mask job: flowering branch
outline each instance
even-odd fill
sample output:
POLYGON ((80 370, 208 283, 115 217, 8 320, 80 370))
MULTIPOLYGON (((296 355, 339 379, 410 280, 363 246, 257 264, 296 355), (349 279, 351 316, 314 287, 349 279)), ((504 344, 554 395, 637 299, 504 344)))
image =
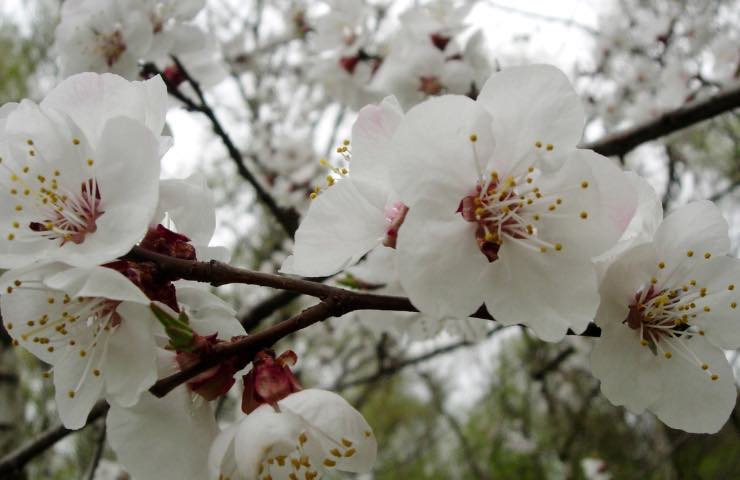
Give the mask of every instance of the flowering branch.
POLYGON ((584 145, 583 148, 591 149, 605 156, 619 156, 624 155, 643 143, 653 140, 740 107, 740 84, 706 99, 698 101, 663 114, 656 119, 629 129, 609 135, 598 141, 584 145))

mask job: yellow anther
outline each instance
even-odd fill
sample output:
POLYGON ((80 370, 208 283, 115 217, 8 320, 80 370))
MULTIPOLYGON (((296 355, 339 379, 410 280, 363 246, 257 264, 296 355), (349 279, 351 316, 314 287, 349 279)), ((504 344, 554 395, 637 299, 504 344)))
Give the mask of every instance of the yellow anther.
POLYGON ((558 243, 556 243, 555 246, 554 245, 556 251, 561 251, 562 249, 562 244, 558 243))
POLYGON ((718 380, 719 376, 716 374, 712 374, 710 378, 711 378, 712 381, 714 381, 718 380))
POLYGON ((640 342, 642 346, 646 346, 650 343, 647 340, 643 339, 642 338, 640 342))
POLYGON ((94 162, 94 160, 92 159, 87 159, 87 165, 89 166, 93 166, 94 162))
POLYGON ((10 233, 7 235, 7 239, 10 241, 14 240, 15 236, 13 233, 10 233))
POLYGON ((302 432, 299 436, 298 439, 300 444, 302 445, 306 443, 308 439, 306 434, 304 433, 306 432, 302 432))
POLYGON ((330 450, 330 453, 336 457, 341 457, 342 455, 338 448, 332 448, 334 449, 330 450))
POLYGON ((710 312, 711 310, 712 309, 708 306, 705 306, 703 309, 704 312, 710 312))
POLYGON ((75 392, 73 390, 69 390, 68 393, 68 397, 70 398, 74 398, 75 396, 75 392))
POLYGON ((543 253, 547 252, 547 248, 543 246, 541 247, 540 248, 540 252, 543 253))
POLYGON ((97 377, 99 377, 101 375, 101 371, 98 369, 94 369, 93 371, 93 375, 97 377))
POLYGON ((731 302, 730 306, 733 310, 734 309, 737 307, 737 303, 735 302, 731 302))
POLYGON ((349 139, 345 139, 344 141, 343 139, 343 144, 344 146, 348 146, 350 145, 350 141, 349 139))
POLYGON ((23 206, 19 204, 15 206, 15 210, 17 211, 21 211, 23 210, 23 206))
POLYGON ((589 184, 589 182, 584 180, 584 181, 581 182, 581 188, 585 189, 588 188, 589 184))
POLYGON ((30 146, 32 146, 34 143, 32 139, 29 139, 25 142, 30 146))
POLYGON ((344 438, 342 438, 341 441, 342 445, 343 445, 348 448, 353 446, 353 442, 348 439, 344 438))
POLYGON ((336 466, 336 462, 335 461, 328 458, 326 459, 324 459, 323 464, 327 467, 332 467, 336 466))
POLYGON ((478 138, 476 134, 470 134, 469 139, 472 142, 476 142, 478 138))
POLYGON ((711 253, 707 252, 704 254, 704 258, 706 259, 709 259, 711 257, 711 253))
POLYGON ((548 151, 552 151, 554 147, 552 144, 547 144, 546 146, 546 150, 548 151))
POLYGON ((734 290, 735 286, 734 284, 729 284, 731 285, 728 285, 727 289, 730 291, 734 290))
POLYGON ((658 268, 660 269, 664 269, 666 265, 664 265, 666 264, 662 261, 658 263, 658 268))
POLYGON ((309 197, 311 200, 315 200, 317 197, 318 196, 316 192, 311 192, 309 196, 309 197))
POLYGON ((709 365, 705 363, 701 365, 702 370, 708 370, 709 366, 709 365))
POLYGON ((666 351, 664 354, 664 356, 667 360, 668 359, 672 358, 672 353, 670 351, 666 351))
POLYGON ((694 253, 693 250, 688 250, 687 252, 687 256, 689 257, 693 257, 694 253))
POLYGON ((80 144, 80 140, 78 138, 74 138, 73 137, 72 142, 74 145, 78 145, 80 144))
POLYGON ((587 219, 588 217, 588 213, 586 211, 582 211, 580 214, 580 218, 583 219, 587 219))
POLYGON ((345 450, 344 456, 347 457, 351 457, 356 453, 356 449, 352 448, 351 448, 346 451, 345 450))
POLYGON ((541 148, 542 146, 542 142, 540 141, 536 141, 535 143, 535 147, 537 148, 541 148))

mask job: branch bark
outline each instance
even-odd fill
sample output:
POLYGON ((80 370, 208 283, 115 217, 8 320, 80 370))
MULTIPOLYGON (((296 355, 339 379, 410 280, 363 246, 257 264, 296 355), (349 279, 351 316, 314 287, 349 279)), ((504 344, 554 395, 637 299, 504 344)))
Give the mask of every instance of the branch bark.
POLYGON ((582 148, 591 149, 605 156, 619 156, 624 155, 643 143, 659 138, 724 113, 732 111, 740 106, 740 84, 729 88, 711 97, 697 101, 669 112, 664 113, 656 119, 623 131, 610 134, 598 141, 582 145, 582 148))

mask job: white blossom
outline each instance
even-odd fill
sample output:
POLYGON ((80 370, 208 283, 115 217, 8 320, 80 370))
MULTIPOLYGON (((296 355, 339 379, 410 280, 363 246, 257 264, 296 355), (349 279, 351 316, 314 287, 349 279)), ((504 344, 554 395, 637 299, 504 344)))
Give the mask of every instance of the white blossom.
POLYGON ((690 204, 667 216, 656 232, 652 242, 640 244, 628 250, 608 268, 600 289, 602 299, 595 322, 603 329, 590 357, 593 374, 601 380, 601 390, 612 403, 624 406, 634 413, 650 410, 669 426, 697 433, 717 432, 727 419, 735 404, 736 390, 732 371, 722 350, 740 347, 740 326, 737 321, 737 302, 736 285, 740 284, 740 260, 726 256, 729 249, 728 225, 712 202, 702 201, 690 204))
POLYGON ((70 77, 53 90, 39 106, 29 101, 5 105, 0 112, 0 194, 1 198, 0 221, 4 229, 0 242, 0 266, 7 268, 22 266, 37 260, 60 261, 77 266, 92 266, 109 261, 127 252, 144 234, 157 203, 160 157, 169 144, 168 139, 160 138, 166 109, 166 91, 160 78, 142 82, 130 82, 111 74, 100 75, 88 73, 70 77))
POLYGON ((308 389, 291 394, 278 402, 279 412, 268 404, 261 405, 239 423, 224 430, 215 441, 211 449, 209 465, 211 479, 247 480, 269 478, 276 480, 290 480, 296 478, 316 480, 335 471, 362 473, 369 472, 375 461, 377 444, 372 430, 360 413, 339 396, 331 392, 315 389, 308 389))

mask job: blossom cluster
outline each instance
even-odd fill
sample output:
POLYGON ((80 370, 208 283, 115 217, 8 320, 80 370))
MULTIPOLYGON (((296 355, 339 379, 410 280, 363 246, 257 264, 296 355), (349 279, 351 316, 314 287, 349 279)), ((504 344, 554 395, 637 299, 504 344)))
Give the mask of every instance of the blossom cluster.
POLYGON ((284 466, 285 479, 299 472, 312 479, 327 469, 367 471, 375 459, 375 442, 371 429, 357 411, 335 393, 302 389, 288 369, 296 360, 293 353, 276 358, 263 352, 244 379, 245 420, 220 435, 210 402, 227 394, 250 359, 231 358, 196 376, 160 401, 146 391, 160 378, 196 364, 219 345, 247 335, 231 307, 200 284, 179 279, 152 262, 141 261, 129 254, 133 247, 184 260, 228 260, 228 250, 210 244, 216 224, 213 198, 202 177, 160 180, 160 162, 172 140, 162 135, 167 107, 167 92, 161 77, 134 83, 113 74, 82 73, 65 79, 39 104, 28 101, 2 106, 0 118, 0 163, 2 179, 0 221, 4 226, 0 247, 0 268, 9 269, 0 277, 2 324, 14 341, 50 367, 45 377, 53 377, 57 410, 64 425, 71 429, 83 428, 94 405, 102 398, 112 406, 108 418, 109 440, 123 465, 139 479, 253 478, 253 469, 279 470, 284 466), (160 460, 187 452, 186 459, 162 475, 160 460), (227 454, 224 442, 235 445, 239 455, 227 454), (150 441, 160 446, 156 456, 151 451, 150 441))
POLYGON ((591 99, 590 106, 608 128, 620 123, 626 118, 633 122, 652 119, 667 111, 677 108, 695 98, 705 96, 723 85, 729 84, 737 79, 740 65, 740 51, 736 26, 739 13, 736 8, 727 8, 719 3, 710 5, 667 3, 648 7, 632 0, 615 5, 599 18, 599 37, 595 40, 593 65, 582 66, 580 74, 583 91, 591 99))
POLYGON ((61 18, 56 30, 53 50, 58 57, 63 77, 83 72, 111 72, 132 80, 140 77, 144 63, 151 63, 157 66, 172 83, 179 83, 182 79, 178 68, 171 60, 172 54, 187 66, 190 73, 206 86, 215 85, 227 75, 220 58, 219 48, 215 38, 194 24, 192 20, 205 5, 205 0, 71 0, 62 3, 61 18))
POLYGON ((637 175, 622 171, 608 159, 578 146, 585 120, 582 104, 566 76, 554 67, 537 65, 505 69, 490 77, 475 100, 465 96, 445 95, 424 101, 404 113, 393 96, 361 110, 352 130, 352 140, 339 149, 350 167, 335 170, 329 187, 317 193, 295 237, 294 253, 283 263, 282 272, 314 277, 333 275, 361 262, 353 275, 369 275, 369 285, 381 280, 390 293, 406 295, 425 318, 447 323, 479 314, 483 306, 502 325, 525 325, 544 341, 559 341, 568 333, 582 334, 592 321, 602 329, 591 356, 592 371, 601 381, 602 391, 612 402, 638 413, 649 409, 668 425, 693 432, 715 432, 725 423, 735 403, 734 377, 722 349, 739 347, 735 289, 740 273, 738 260, 729 256, 728 225, 712 202, 693 202, 662 219, 662 207, 651 187, 637 175))
POLYGON ((389 23, 363 0, 327 0, 329 10, 309 23, 315 32, 311 45, 317 52, 313 75, 343 103, 356 108, 392 92, 404 107, 409 107, 428 97, 443 94, 475 94, 491 70, 483 47, 484 39, 480 31, 463 40, 463 35, 470 27, 466 19, 474 3, 466 1, 447 1, 437 0, 412 6, 400 14, 389 32, 383 32, 379 25, 389 23))

